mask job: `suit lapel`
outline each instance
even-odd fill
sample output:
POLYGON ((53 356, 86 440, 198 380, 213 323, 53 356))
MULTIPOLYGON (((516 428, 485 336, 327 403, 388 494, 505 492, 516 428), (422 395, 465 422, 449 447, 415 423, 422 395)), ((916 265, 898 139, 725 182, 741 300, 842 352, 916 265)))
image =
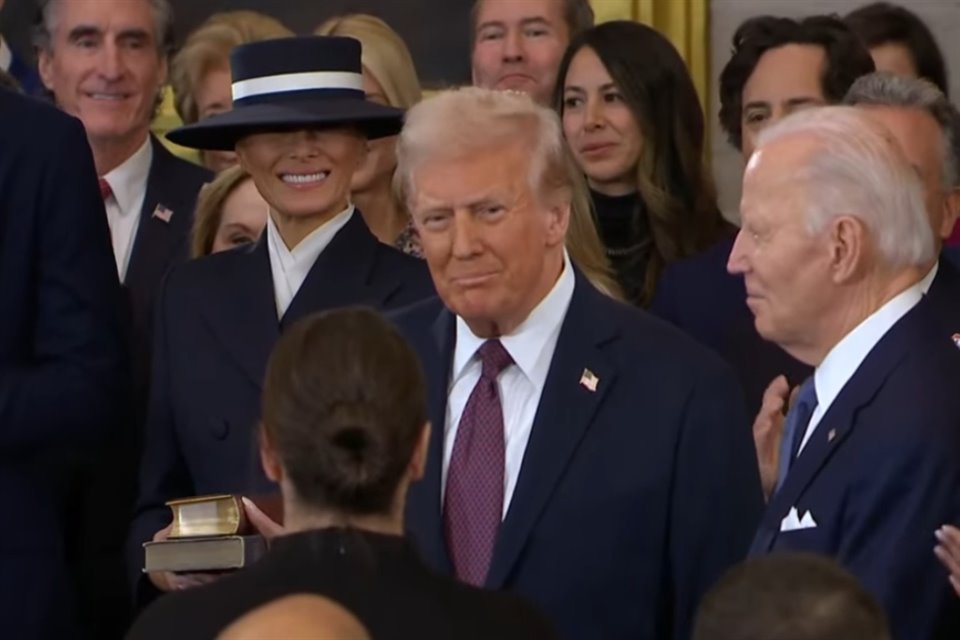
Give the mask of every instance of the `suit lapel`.
POLYGON ((447 549, 442 522, 441 489, 444 440, 450 375, 456 339, 455 315, 443 308, 432 325, 426 337, 427 343, 417 349, 426 355, 423 360, 425 378, 428 382, 428 397, 431 428, 428 456, 424 476, 410 492, 409 505, 411 519, 423 525, 418 530, 418 546, 433 568, 448 574, 453 572, 447 549))
POLYGON ((341 228, 328 245, 320 254, 288 308, 282 320, 282 326, 287 327, 299 319, 313 312, 356 304, 365 304, 378 308, 403 284, 397 279, 374 282, 372 276, 377 257, 378 242, 366 226, 359 211, 355 211, 348 222, 341 228))
POLYGON ((599 295, 577 271, 575 291, 562 326, 524 456, 520 472, 507 514, 500 529, 485 587, 496 589, 501 588, 519 557, 531 531, 560 481, 561 477, 609 390, 615 383, 617 373, 600 348, 618 336, 617 327, 605 317, 592 314, 598 307, 594 301, 599 295), (590 390, 590 373, 597 379, 595 390, 590 390))
POLYGON ((764 553, 772 548, 780 531, 781 522, 837 450, 847 439, 855 425, 857 412, 872 401, 890 375, 908 354, 912 336, 928 316, 928 302, 922 300, 894 325, 872 349, 824 415, 804 449, 791 468, 783 485, 772 497, 751 548, 751 553, 764 553))
POLYGON ((212 333, 223 345, 226 351, 256 386, 262 386, 267 360, 280 332, 266 240, 265 235, 252 247, 241 252, 235 261, 221 263, 228 271, 215 281, 216 286, 206 288, 205 292, 209 297, 198 301, 212 333))
POLYGON ((186 244, 193 212, 176 210, 180 203, 163 201, 162 193, 176 183, 176 176, 172 175, 168 153, 156 139, 151 136, 153 155, 147 181, 147 186, 129 262, 125 283, 128 287, 149 286, 148 281, 162 276, 165 268, 179 252, 186 256, 187 250, 186 244))

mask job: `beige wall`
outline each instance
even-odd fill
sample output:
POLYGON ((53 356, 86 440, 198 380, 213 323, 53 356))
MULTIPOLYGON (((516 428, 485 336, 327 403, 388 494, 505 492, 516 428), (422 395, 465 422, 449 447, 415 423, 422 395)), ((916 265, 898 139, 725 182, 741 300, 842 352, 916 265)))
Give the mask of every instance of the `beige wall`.
MULTIPOLYGON (((866 3, 865 0, 711 0, 711 138, 713 167, 720 193, 720 206, 726 216, 732 220, 737 219, 742 164, 738 153, 728 143, 717 122, 719 104, 717 78, 729 57, 733 33, 742 21, 754 15, 768 14, 795 17, 820 13, 835 13, 844 14, 866 3)), ((942 49, 947 60, 951 91, 955 103, 960 96, 960 0, 900 0, 899 4, 913 10, 930 26, 942 49)))

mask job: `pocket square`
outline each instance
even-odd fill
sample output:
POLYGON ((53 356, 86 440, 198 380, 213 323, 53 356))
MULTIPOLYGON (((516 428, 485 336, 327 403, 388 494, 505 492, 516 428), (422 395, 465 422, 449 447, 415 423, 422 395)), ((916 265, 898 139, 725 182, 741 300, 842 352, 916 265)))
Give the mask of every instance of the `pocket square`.
POLYGON ((792 531, 817 528, 817 524, 810 511, 805 511, 801 517, 796 507, 792 507, 786 516, 781 520, 780 532, 788 532, 792 531))

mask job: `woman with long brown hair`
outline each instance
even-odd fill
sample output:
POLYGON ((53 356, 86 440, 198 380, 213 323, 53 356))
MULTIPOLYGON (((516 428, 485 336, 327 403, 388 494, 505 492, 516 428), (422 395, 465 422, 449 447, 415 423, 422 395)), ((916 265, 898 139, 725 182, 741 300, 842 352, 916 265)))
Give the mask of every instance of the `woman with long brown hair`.
POLYGON ((600 234, 628 301, 645 307, 652 298, 665 264, 707 249, 731 231, 717 207, 715 189, 703 160, 704 119, 697 93, 682 58, 666 38, 649 27, 634 22, 617 21, 600 24, 577 37, 568 47, 560 66, 554 104, 562 117, 566 139, 590 186, 600 234))

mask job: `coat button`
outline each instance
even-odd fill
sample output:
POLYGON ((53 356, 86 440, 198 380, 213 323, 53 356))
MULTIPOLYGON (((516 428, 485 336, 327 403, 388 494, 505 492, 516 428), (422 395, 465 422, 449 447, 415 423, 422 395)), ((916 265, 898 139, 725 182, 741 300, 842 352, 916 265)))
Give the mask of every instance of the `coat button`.
POLYGON ((224 418, 213 418, 210 422, 211 433, 214 438, 221 441, 226 439, 230 430, 229 422, 224 418))

